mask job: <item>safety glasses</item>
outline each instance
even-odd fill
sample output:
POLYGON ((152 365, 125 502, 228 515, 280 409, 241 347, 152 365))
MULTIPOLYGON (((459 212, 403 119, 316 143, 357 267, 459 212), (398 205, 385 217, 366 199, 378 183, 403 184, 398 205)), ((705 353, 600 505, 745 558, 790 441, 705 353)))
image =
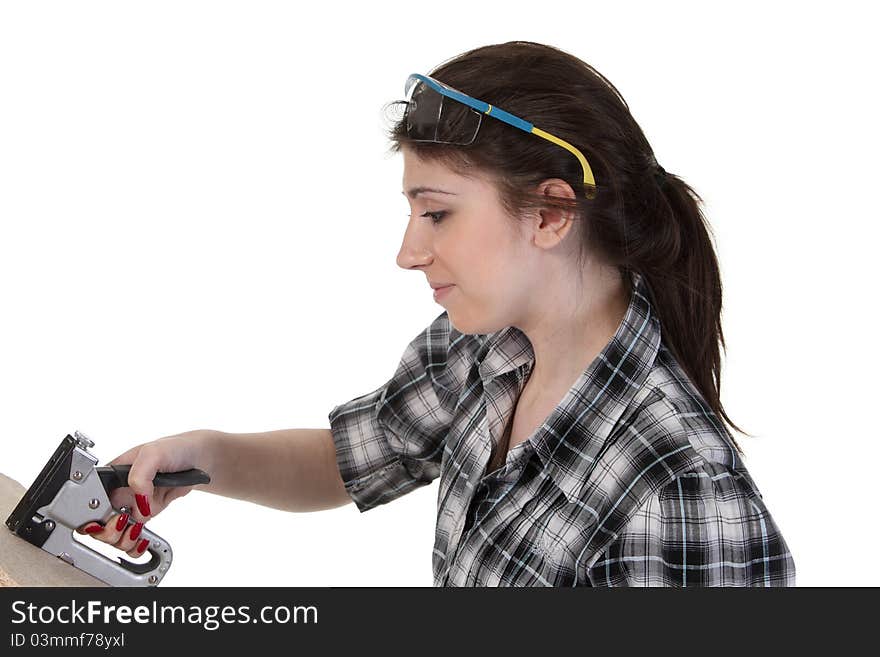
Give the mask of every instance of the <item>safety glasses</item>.
POLYGON ((593 199, 596 194, 595 180, 591 168, 582 152, 565 141, 536 127, 531 123, 490 104, 462 93, 431 77, 419 74, 413 74, 408 77, 405 87, 405 100, 398 103, 404 106, 404 116, 408 136, 412 141, 467 145, 473 143, 479 130, 484 114, 493 117, 526 132, 543 138, 566 149, 576 157, 582 166, 586 198, 593 199))

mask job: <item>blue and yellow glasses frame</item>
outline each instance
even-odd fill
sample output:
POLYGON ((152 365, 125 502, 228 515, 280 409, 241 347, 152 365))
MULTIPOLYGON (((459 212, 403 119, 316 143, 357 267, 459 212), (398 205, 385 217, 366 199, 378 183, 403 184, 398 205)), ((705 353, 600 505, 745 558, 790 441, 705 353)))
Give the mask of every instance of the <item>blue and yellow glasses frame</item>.
MULTIPOLYGON (((535 126, 531 123, 486 102, 473 98, 429 76, 415 73, 408 77, 405 87, 405 95, 408 113, 412 102, 411 94, 419 81, 445 98, 450 98, 472 109, 480 120, 484 114, 490 116, 528 133, 534 134, 562 147, 574 155, 582 166, 586 197, 590 199, 594 198, 596 194, 596 184, 592 170, 582 152, 571 144, 535 126)), ((441 122, 442 104, 437 107, 437 123, 441 122)), ((475 138, 480 124, 478 120, 470 141, 475 138)), ((434 139, 416 139, 416 141, 443 141, 436 138, 436 131, 434 139)), ((467 144, 471 142, 446 142, 467 144)))

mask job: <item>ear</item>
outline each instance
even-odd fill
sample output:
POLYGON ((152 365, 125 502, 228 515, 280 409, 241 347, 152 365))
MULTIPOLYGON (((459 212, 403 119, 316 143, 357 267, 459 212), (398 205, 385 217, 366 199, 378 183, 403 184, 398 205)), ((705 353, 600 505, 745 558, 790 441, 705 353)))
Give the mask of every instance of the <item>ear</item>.
MULTIPOLYGON (((575 211, 551 207, 540 209, 534 217, 532 227, 536 246, 547 249, 554 248, 562 242, 573 228, 576 215, 575 211)), ((542 196, 575 200, 576 196, 570 185, 564 180, 557 178, 543 180, 536 188, 536 192, 542 196)))

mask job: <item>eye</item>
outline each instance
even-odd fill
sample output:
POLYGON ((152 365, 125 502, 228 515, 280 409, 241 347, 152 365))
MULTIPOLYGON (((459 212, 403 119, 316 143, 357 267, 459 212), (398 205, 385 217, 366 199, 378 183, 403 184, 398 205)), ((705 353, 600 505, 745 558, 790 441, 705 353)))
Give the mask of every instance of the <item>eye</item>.
POLYGON ((432 223, 436 224, 441 222, 447 213, 446 211, 438 211, 436 212, 426 212, 420 216, 425 217, 429 217, 432 219, 432 223))

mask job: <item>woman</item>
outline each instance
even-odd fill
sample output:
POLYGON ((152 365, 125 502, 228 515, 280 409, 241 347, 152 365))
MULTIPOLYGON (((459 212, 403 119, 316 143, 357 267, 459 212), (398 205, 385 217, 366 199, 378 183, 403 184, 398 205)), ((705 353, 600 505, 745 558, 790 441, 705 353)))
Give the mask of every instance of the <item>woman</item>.
POLYGON ((137 556, 136 533, 151 513, 191 489, 152 489, 154 472, 200 467, 213 475, 207 491, 291 510, 318 510, 353 501, 363 512, 440 478, 433 570, 436 586, 794 586, 794 559, 743 463, 741 451, 723 421, 736 428, 720 403, 721 286, 717 259, 693 189, 660 168, 646 139, 615 88, 587 64, 556 48, 529 42, 513 42, 470 50, 425 75, 411 75, 390 133, 393 151, 404 155, 403 187, 412 211, 397 263, 423 273, 444 311, 409 344, 393 377, 374 391, 332 409, 329 430, 294 430, 252 434, 193 431, 136 447, 113 461, 132 464, 130 488, 115 492, 114 505, 138 496, 131 530, 126 516, 84 530, 137 556))

